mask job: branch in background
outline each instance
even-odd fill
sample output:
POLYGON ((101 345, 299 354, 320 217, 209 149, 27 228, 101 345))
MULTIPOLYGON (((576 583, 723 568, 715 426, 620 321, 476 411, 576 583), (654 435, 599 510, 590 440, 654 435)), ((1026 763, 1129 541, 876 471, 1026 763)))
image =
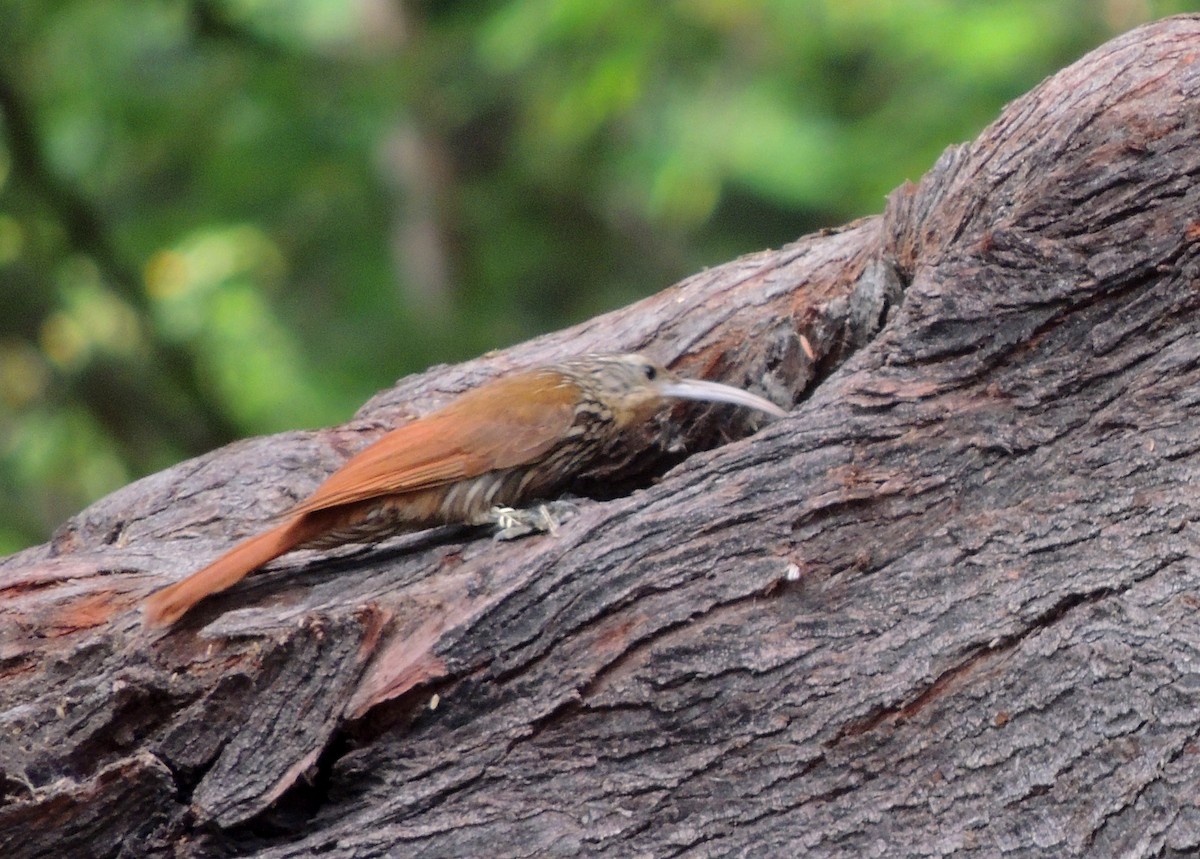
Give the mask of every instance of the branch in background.
POLYGON ((291 54, 283 44, 247 27, 230 16, 225 4, 209 0, 196 0, 189 6, 192 30, 198 38, 233 43, 268 58, 280 58, 291 54))
POLYGON ((133 308, 143 320, 148 354, 145 367, 130 366, 136 372, 104 373, 100 388, 95 373, 84 373, 71 382, 76 394, 120 444, 130 463, 143 469, 148 465, 143 447, 145 433, 131 430, 132 425, 153 421, 167 442, 189 452, 205 451, 239 436, 237 428, 225 417, 223 407, 210 396, 199 377, 193 356, 185 349, 161 339, 151 322, 151 307, 137 271, 122 255, 112 240, 109 229, 88 200, 55 174, 38 144, 41 138, 29 106, 10 76, 0 69, 0 101, 5 139, 16 175, 44 200, 64 228, 70 247, 94 260, 109 287, 133 308), (110 407, 99 408, 98 399, 119 403, 135 412, 119 418, 110 407))

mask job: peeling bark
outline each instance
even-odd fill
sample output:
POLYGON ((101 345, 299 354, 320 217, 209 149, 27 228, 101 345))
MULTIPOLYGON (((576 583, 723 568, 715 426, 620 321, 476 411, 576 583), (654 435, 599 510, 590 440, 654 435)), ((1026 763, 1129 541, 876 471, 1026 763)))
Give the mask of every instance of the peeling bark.
POLYGON ((1146 26, 1104 46, 1015 102, 974 143, 950 149, 919 184, 896 191, 883 215, 709 270, 632 307, 480 360, 401 381, 343 427, 241 442, 132 484, 68 521, 51 542, 0 562, 0 848, 6 856, 122 856, 819 855, 823 856, 1182 855, 1199 850, 1200 571, 1197 533, 1200 386, 1200 16, 1146 26), (687 373, 752 386, 796 408, 749 438, 753 417, 684 406, 633 447, 642 453, 580 483, 580 513, 557 534, 497 545, 478 532, 441 530, 336 554, 296 553, 214 599, 165 636, 142 631, 135 608, 147 592, 194 569, 291 504, 384 428, 431 409, 492 373, 586 351, 643 350, 687 373))

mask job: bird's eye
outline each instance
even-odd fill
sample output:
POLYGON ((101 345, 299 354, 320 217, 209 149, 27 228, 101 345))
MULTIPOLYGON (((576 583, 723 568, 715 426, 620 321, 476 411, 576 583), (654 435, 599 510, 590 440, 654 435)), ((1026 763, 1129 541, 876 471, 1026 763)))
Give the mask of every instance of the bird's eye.
POLYGON ((654 365, 647 364, 642 369, 647 380, 653 381, 657 377, 658 371, 654 365))

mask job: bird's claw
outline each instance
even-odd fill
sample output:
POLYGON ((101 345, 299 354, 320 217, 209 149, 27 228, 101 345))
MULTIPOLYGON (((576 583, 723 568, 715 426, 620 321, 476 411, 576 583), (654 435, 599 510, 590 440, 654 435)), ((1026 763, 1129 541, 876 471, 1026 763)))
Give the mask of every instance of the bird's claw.
POLYGON ((577 512, 577 507, 573 503, 559 500, 540 504, 534 508, 522 509, 500 506, 493 507, 488 516, 497 529, 493 539, 499 541, 508 541, 533 533, 548 533, 556 536, 558 526, 577 512))

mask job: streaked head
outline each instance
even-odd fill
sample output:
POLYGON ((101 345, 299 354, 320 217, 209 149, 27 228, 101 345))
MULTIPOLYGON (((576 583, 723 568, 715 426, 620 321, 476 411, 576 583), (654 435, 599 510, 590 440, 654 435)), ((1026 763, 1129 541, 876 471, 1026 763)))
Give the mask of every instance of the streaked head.
POLYGON ((646 420, 674 399, 729 403, 755 409, 777 417, 785 416, 786 412, 773 403, 759 396, 735 387, 708 381, 683 379, 643 356, 635 354, 617 355, 589 355, 563 362, 558 368, 611 410, 618 427, 629 426, 646 420))

